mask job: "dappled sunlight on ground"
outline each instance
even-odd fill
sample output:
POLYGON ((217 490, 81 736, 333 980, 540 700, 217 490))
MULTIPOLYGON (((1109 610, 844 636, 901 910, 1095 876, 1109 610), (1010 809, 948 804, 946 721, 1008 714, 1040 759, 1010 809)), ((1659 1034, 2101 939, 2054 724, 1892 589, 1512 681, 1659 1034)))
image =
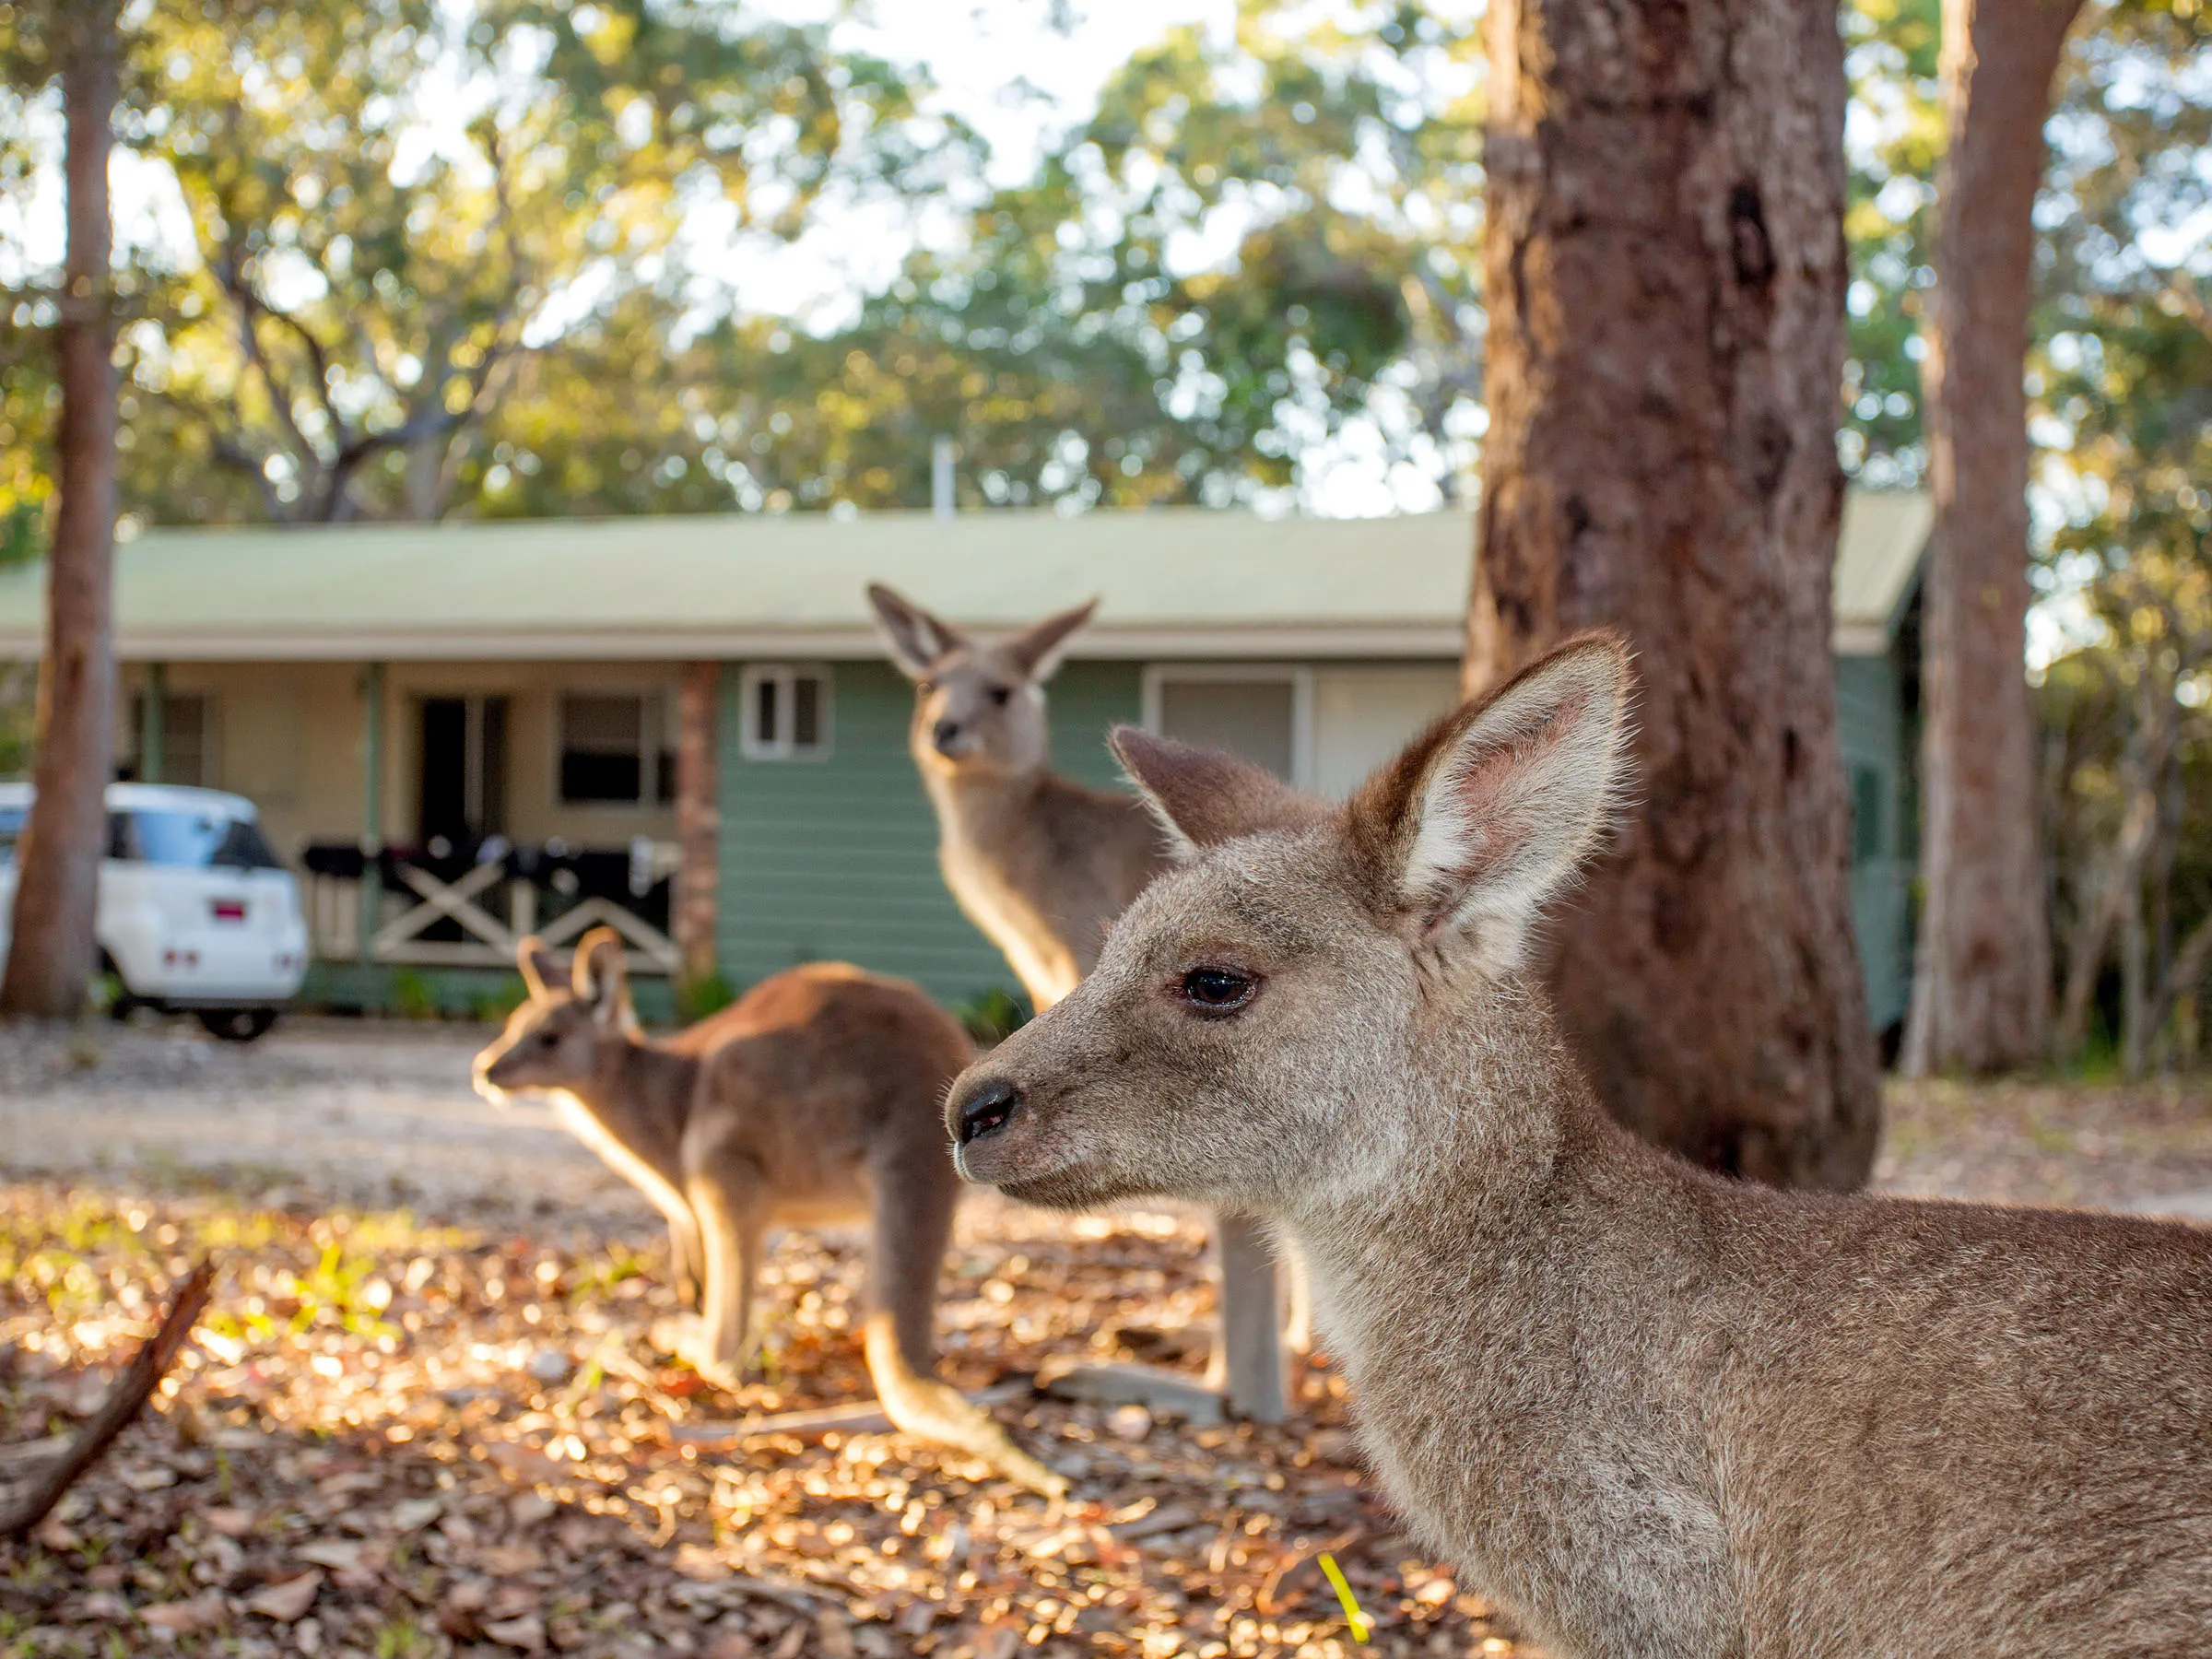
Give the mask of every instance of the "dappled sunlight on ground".
MULTIPOLYGON (((770 1334, 759 1379, 730 1397, 652 1350, 647 1331, 673 1308, 655 1221, 564 1136, 524 1137, 481 1193, 453 1178, 478 1131, 438 1068, 466 1047, 433 1032, 428 1066, 386 1054, 387 1094, 417 1162, 444 1158, 433 1126, 450 1124, 453 1157, 413 1211, 337 1206, 316 1190, 383 1179, 359 1097, 327 1146, 314 1143, 330 1037, 310 1034, 242 1061, 218 1051, 177 1066, 172 1120, 142 1034, 0 1094, 9 1137, 92 1100, 118 1146, 163 1148, 100 1172, 53 1168, 0 1188, 0 1448, 65 1435, 159 1314, 167 1287, 211 1248, 223 1274, 201 1337, 159 1404, 26 1546, 0 1547, 0 1653, 219 1653, 813 1655, 1347 1654, 1353 1645, 1317 1554, 1340 1560, 1384 1654, 1532 1652, 1408 1544, 1352 1454, 1341 1381, 1322 1362, 1303 1376, 1300 1420, 1286 1428, 1193 1428, 1143 1412, 1028 1399, 1000 1411, 1019 1440, 1073 1478, 1071 1500, 1053 1506, 991 1477, 982 1465, 892 1434, 777 1436, 697 1446, 679 1431, 868 1397, 855 1327, 862 1256, 855 1238, 785 1236, 765 1276, 770 1334), (181 1119, 221 1112, 249 1124, 292 1114, 285 1159, 226 1163, 219 1147, 179 1146, 181 1119)), ((940 1316, 947 1374, 974 1391, 1065 1357, 1137 1359, 1199 1371, 1214 1301, 1196 1223, 1166 1214, 1063 1219, 983 1198, 964 1212, 940 1316)), ((0 1453, 0 1482, 29 1460, 0 1453)))

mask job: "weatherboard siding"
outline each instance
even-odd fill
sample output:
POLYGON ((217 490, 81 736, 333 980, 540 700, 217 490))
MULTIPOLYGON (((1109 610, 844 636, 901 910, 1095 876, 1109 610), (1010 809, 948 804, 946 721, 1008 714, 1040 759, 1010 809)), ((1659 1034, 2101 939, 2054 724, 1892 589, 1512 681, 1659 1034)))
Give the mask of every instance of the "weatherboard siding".
MULTIPOLYGON (((839 959, 914 979, 940 1000, 959 1005, 991 988, 1018 988, 1001 954, 959 913, 937 870, 935 820, 906 747, 912 695, 909 683, 886 664, 844 662, 832 665, 831 752, 819 760, 751 760, 739 749, 738 664, 724 671, 720 749, 722 899, 718 928, 723 972, 741 987, 803 960, 839 959)), ((1103 741, 1107 727, 1140 713, 1140 671, 1136 664, 1079 661, 1065 665, 1050 688, 1054 761, 1060 771, 1089 782, 1110 785, 1117 775, 1103 741)))
POLYGON ((1905 786, 1910 763, 1898 659, 1894 651, 1881 655, 1844 656, 1836 659, 1839 738, 1846 769, 1847 797, 1853 808, 1851 888, 1853 924, 1873 1026, 1879 1032, 1905 1017, 1910 987, 1909 889, 1912 865, 1905 786), (1871 813, 1870 821, 1861 824, 1860 815, 1871 813))

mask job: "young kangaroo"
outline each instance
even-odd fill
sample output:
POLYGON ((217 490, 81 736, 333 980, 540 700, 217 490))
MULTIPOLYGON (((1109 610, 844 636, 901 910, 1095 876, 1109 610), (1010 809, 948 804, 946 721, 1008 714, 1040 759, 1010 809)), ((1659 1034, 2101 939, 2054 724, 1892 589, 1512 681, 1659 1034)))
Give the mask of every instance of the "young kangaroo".
POLYGON ((973 1053, 960 1027, 912 985, 836 963, 809 964, 770 977, 728 1008, 659 1043, 641 1036, 630 1007, 619 937, 601 927, 580 941, 571 986, 562 987, 551 955, 536 939, 523 940, 517 956, 531 996, 474 1063, 477 1088, 491 1099, 520 1091, 550 1093, 570 1126, 668 1217, 680 1275, 688 1262, 701 1278, 703 1317, 686 1320, 677 1341, 702 1375, 733 1386, 747 1357, 751 1303, 765 1233, 779 1223, 872 1219, 865 1331, 865 1354, 886 1412, 902 1430, 980 1455, 1023 1486, 1057 1497, 1065 1482, 1014 1446, 997 1422, 933 1375, 933 1309, 959 1191, 940 1117, 946 1084, 973 1053))
POLYGON ((1608 1121, 1566 1053, 1527 952, 1541 911, 1598 844, 1623 782, 1630 666, 1618 641, 1585 636, 1431 728, 1342 808, 1303 799, 1242 763, 1124 730, 1116 749, 1182 845, 1182 862, 1118 920, 1100 965, 1070 996, 967 1073, 947 1104, 964 1172, 1026 1200, 1073 1206, 1160 1194, 1245 1207, 1274 1218, 1305 1248, 1324 1334, 1347 1366, 1364 1441, 1382 1481, 1428 1540, 1564 1659, 1862 1659, 1865 1655, 2174 1655, 2212 1652, 2212 1234, 2124 1218, 1774 1192, 1711 1177, 1639 1142, 1608 1121))
MULTIPOLYGON (((867 588, 893 660, 918 686, 909 744, 940 824, 940 865, 950 891, 970 919, 1001 949, 1040 1012, 1064 998, 1096 964, 1110 924, 1167 865, 1167 845, 1145 804, 1124 792, 1094 790, 1051 771, 1043 689, 1069 637, 1088 620, 1098 601, 1055 615, 994 644, 980 643, 879 583, 867 588)), ((1208 1381, 1245 1416, 1274 1421, 1286 1414, 1275 1264, 1263 1231, 1250 1218, 1226 1213, 1215 1224, 1222 1273, 1222 1325, 1208 1381)))

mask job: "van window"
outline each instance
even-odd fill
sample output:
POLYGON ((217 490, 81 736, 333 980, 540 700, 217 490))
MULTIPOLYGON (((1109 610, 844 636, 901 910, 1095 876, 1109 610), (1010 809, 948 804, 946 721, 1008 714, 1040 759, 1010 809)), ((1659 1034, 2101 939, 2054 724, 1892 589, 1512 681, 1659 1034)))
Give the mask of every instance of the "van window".
POLYGON ((28 816, 28 806, 0 806, 0 863, 11 862, 15 855, 16 844, 22 835, 28 816))
POLYGON ((210 813, 171 810, 135 810, 111 814, 109 857, 172 867, 266 869, 282 867, 254 821, 210 813))

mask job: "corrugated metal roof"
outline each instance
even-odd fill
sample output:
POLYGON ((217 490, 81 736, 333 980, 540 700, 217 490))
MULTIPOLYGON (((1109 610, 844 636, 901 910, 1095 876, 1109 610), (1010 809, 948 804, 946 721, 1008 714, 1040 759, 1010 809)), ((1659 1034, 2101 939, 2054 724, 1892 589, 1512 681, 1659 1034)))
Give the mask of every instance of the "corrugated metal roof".
MULTIPOLYGON (((875 656, 878 649, 863 587, 883 580, 947 618, 984 629, 1017 624, 1097 594, 1103 604, 1075 648, 1088 656, 1457 656, 1475 530, 1468 511, 1352 521, 1163 509, 1077 515, 997 511, 940 522, 924 513, 748 515, 152 532, 118 550, 117 649, 127 659, 206 660, 632 658, 762 655, 875 656)), ((1871 619, 1899 570, 1909 579, 1925 524, 1854 495, 1837 577, 1840 623, 1871 619), (1871 546, 1896 535, 1915 537, 1910 548, 1871 546)), ((0 571, 0 656, 36 651, 44 595, 39 571, 0 571)))

